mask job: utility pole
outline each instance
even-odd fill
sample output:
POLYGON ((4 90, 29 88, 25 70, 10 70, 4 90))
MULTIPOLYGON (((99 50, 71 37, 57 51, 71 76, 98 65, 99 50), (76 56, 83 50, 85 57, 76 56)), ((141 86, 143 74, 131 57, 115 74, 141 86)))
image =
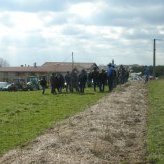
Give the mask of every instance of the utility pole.
POLYGON ((156 58, 156 39, 154 39, 153 44, 153 76, 155 80, 155 75, 156 77, 155 72, 156 58))
POLYGON ((73 55, 73 51, 72 53, 72 69, 73 71, 74 64, 73 55))
POLYGON ((153 42, 153 78, 157 77, 156 76, 156 40, 160 41, 164 41, 164 39, 155 39, 154 37, 153 42))

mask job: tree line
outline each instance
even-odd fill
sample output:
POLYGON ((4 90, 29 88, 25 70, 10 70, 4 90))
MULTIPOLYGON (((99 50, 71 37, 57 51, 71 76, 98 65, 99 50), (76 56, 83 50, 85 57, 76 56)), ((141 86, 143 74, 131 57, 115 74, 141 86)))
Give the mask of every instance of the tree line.
MULTIPOLYGON (((159 77, 164 76, 164 66, 159 65, 155 67, 155 73, 157 77, 159 77)), ((144 73, 144 66, 132 66, 132 71, 138 73, 138 72, 142 72, 143 75, 144 73)), ((153 66, 147 66, 149 67, 150 75, 153 75, 153 66)))

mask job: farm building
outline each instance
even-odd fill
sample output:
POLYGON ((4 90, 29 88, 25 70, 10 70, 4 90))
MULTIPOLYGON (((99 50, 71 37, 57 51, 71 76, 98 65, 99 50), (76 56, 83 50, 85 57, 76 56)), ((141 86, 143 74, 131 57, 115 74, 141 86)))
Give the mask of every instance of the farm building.
POLYGON ((25 79, 25 80, 30 76, 35 76, 39 77, 44 76, 50 76, 53 72, 56 73, 62 73, 63 75, 68 71, 72 71, 72 68, 74 68, 80 71, 83 69, 84 69, 88 72, 92 70, 96 65, 96 67, 98 66, 94 63, 73 63, 73 64, 70 62, 47 62, 40 66, 36 66, 36 64, 33 65, 35 66, 23 66, 23 65, 19 67, 0 67, 0 81, 8 81, 10 82, 14 80, 15 79, 25 79))

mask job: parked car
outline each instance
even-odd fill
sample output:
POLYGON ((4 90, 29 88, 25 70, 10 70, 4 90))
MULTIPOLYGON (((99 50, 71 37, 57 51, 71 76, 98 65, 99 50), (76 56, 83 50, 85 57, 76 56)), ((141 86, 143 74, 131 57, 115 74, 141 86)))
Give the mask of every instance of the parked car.
POLYGON ((10 83, 12 84, 9 84, 1 89, 3 90, 1 91, 17 91, 17 88, 15 84, 14 83, 10 83))
POLYGON ((7 82, 0 82, 0 90, 2 91, 4 87, 5 87, 10 84, 7 82))
POLYGON ((23 85, 12 83, 10 84, 9 84, 5 87, 3 87, 2 91, 30 91, 28 90, 32 91, 34 89, 32 87, 27 84, 28 85, 23 85))

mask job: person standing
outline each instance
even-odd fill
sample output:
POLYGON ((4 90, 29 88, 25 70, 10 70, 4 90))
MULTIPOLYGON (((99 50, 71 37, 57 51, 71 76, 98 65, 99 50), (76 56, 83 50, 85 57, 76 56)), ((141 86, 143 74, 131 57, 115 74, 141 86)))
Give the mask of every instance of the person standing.
POLYGON ((74 91, 74 87, 77 93, 78 91, 79 93, 78 79, 78 73, 76 69, 73 69, 71 73, 71 91, 73 94, 74 91))
POLYGON ((99 75, 99 88, 100 92, 104 92, 104 90, 107 80, 107 75, 104 69, 102 69, 101 73, 99 75))
POLYGON ((148 82, 150 73, 149 71, 149 67, 147 66, 145 66, 144 69, 145 82, 146 84, 148 82))
POLYGON ((65 76, 66 90, 67 94, 69 90, 70 92, 71 88, 71 76, 69 71, 68 70, 65 76))
POLYGON ((125 69, 123 65, 120 65, 119 72, 120 80, 120 84, 124 84, 125 82, 125 69))
POLYGON ((55 74, 53 72, 50 78, 51 92, 52 94, 56 94, 55 87, 55 74))
POLYGON ((108 64, 107 76, 108 82, 109 91, 110 93, 113 89, 113 68, 111 64, 108 64))
POLYGON ((45 92, 45 90, 47 86, 47 82, 45 77, 43 77, 40 82, 40 84, 42 88, 42 94, 46 93, 45 92))
POLYGON ((58 92, 61 93, 62 93, 62 89, 64 88, 64 78, 62 74, 60 73, 57 74, 58 84, 58 92))
POLYGON ((113 70, 113 88, 116 88, 117 84, 117 74, 116 69, 114 64, 112 64, 113 70))
POLYGON ((80 93, 84 93, 85 86, 87 81, 87 75, 84 69, 83 69, 79 75, 78 82, 79 80, 79 86, 80 90, 79 91, 80 93))
POLYGON ((95 91, 96 91, 96 87, 99 86, 99 73, 98 68, 94 67, 94 69, 92 73, 93 84, 94 90, 95 91))
POLYGON ((89 72, 87 76, 87 85, 88 87, 92 87, 92 72, 89 72))

